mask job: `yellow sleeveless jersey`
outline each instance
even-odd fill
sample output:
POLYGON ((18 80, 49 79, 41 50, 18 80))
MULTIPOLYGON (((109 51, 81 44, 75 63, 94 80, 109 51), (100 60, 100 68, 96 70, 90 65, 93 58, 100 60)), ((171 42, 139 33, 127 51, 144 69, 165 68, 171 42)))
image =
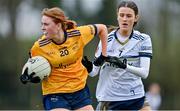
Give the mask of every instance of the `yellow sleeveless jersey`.
POLYGON ((42 87, 43 95, 51 94, 56 93, 70 93, 83 89, 85 86, 88 73, 86 69, 82 64, 81 62, 83 54, 83 49, 86 44, 95 36, 96 32, 96 26, 94 25, 89 25, 85 26, 82 26, 74 28, 75 29, 67 30, 65 33, 66 40, 63 44, 59 45, 55 43, 51 40, 46 39, 44 35, 37 41, 36 41, 31 49, 31 56, 35 56, 39 55, 44 57, 50 62, 52 69, 50 76, 45 80, 42 81, 42 87))

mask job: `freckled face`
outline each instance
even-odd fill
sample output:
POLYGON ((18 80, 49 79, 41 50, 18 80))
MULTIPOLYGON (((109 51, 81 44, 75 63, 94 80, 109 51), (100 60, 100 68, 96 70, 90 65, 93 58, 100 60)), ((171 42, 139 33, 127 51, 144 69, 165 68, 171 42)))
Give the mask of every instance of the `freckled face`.
POLYGON ((138 18, 138 16, 135 16, 134 10, 130 8, 126 7, 120 7, 117 13, 117 18, 119 26, 121 31, 126 31, 131 32, 133 28, 134 22, 137 22, 138 18))
POLYGON ((41 24, 42 24, 41 28, 47 39, 53 39, 54 37, 58 32, 58 25, 56 24, 55 23, 52 18, 47 16, 43 15, 41 20, 41 24))

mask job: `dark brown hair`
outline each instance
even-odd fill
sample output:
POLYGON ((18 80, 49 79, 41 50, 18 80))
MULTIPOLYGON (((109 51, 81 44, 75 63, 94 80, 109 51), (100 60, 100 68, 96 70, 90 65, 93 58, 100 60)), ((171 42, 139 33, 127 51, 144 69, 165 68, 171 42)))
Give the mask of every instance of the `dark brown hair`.
POLYGON ((62 29, 65 30, 74 28, 76 26, 76 22, 71 20, 68 20, 68 17, 66 17, 63 10, 57 7, 54 7, 49 9, 47 8, 43 9, 42 14, 43 15, 53 18, 53 20, 57 25, 57 23, 61 23, 62 25, 62 29))
POLYGON ((108 30, 108 34, 109 33, 118 28, 118 26, 108 25, 106 25, 108 30))
MULTIPOLYGON (((117 12, 121 7, 126 7, 131 8, 134 12, 135 16, 138 15, 139 12, 138 9, 137 5, 132 1, 128 0, 122 0, 119 4, 117 8, 117 12)), ((118 28, 118 26, 108 25, 107 24, 108 32, 109 33, 114 30, 118 28)), ((134 22, 134 26, 133 24, 134 27, 137 23, 138 22, 134 22)))
MULTIPOLYGON (((117 11, 122 7, 126 7, 131 8, 134 12, 135 16, 137 16, 139 11, 138 12, 138 8, 136 4, 135 3, 135 2, 128 0, 122 0, 119 4, 117 10, 117 11)), ((134 24, 134 27, 137 23, 136 21, 134 24)))

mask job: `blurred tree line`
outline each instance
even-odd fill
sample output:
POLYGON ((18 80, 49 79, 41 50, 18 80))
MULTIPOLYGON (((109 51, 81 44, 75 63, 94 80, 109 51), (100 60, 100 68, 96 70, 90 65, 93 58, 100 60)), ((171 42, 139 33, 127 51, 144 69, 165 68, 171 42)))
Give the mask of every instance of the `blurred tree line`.
MULTIPOLYGON (((148 23, 154 15, 149 9, 148 19, 141 18, 136 29, 146 33, 150 34, 152 38, 153 48, 153 58, 151 64, 151 68, 150 73, 148 79, 144 80, 145 86, 145 90, 149 84, 153 82, 157 82, 160 84, 162 91, 162 104, 161 109, 167 110, 168 109, 174 110, 176 109, 180 109, 179 102, 180 104, 180 86, 177 84, 180 84, 179 77, 180 79, 180 58, 177 57, 180 56, 180 51, 178 47, 180 43, 180 37, 179 39, 180 32, 176 30, 180 27, 179 19, 180 20, 180 0, 159 0, 159 8, 156 12, 158 16, 157 16, 155 25, 149 24, 148 23)), ((0 33, 0 48, 1 52, 0 57, 0 90, 0 110, 5 109, 42 109, 41 84, 32 84, 22 85, 19 80, 19 75, 20 77, 22 67, 28 58, 28 52, 32 45, 35 40, 24 40, 18 39, 17 35, 17 31, 16 27, 18 26, 17 21, 17 16, 19 12, 19 7, 23 0, 0 0, 0 17, 4 12, 6 15, 10 26, 8 34, 4 35, 0 33)), ((86 12, 82 9, 82 0, 75 0, 75 11, 65 7, 61 4, 65 0, 32 0, 32 7, 38 10, 41 10, 46 7, 53 7, 55 6, 62 7, 68 15, 69 17, 78 22, 78 24, 85 24, 102 23, 107 24, 117 25, 116 16, 116 4, 118 4, 119 0, 102 0, 102 7, 95 14, 91 16, 86 12)), ((98 39, 96 38, 85 48, 85 53, 92 61, 94 53, 96 46, 91 44, 98 44, 98 39), (91 51, 86 49, 92 49, 91 51)), ((96 85, 98 77, 93 78, 88 78, 88 84, 91 90, 92 98, 94 102, 94 106, 96 105, 95 92, 96 85)), ((147 1, 147 3, 151 5, 153 1, 147 1)))

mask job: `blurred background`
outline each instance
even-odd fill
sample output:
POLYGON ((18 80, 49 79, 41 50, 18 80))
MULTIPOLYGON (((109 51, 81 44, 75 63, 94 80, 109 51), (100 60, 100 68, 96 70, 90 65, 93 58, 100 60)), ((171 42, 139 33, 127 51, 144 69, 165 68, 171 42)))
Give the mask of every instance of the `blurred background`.
MULTIPOLYGON (((108 25, 117 25, 116 16, 116 7, 120 0, 0 0, 0 110, 24 110, 22 109, 31 110, 38 110, 43 109, 42 104, 41 88, 41 84, 32 84, 22 85, 19 80, 22 68, 24 64, 27 60, 29 56, 28 53, 30 49, 33 44, 38 38, 42 33, 40 29, 41 25, 41 12, 43 8, 52 7, 56 6, 61 7, 69 18, 76 21, 80 25, 87 24, 102 23, 108 25)), ((144 80, 145 88, 147 90, 149 85, 154 82, 158 83, 160 85, 161 89, 162 102, 160 108, 162 110, 176 110, 180 109, 180 80, 180 57, 180 49, 177 48, 180 46, 180 0, 134 0, 137 4, 139 8, 140 12, 140 19, 137 26, 134 28, 150 35, 152 39, 153 47, 153 58, 151 62, 151 66, 150 73, 148 78, 144 80)), ((99 40, 97 36, 92 42, 85 47, 84 55, 87 55, 92 61, 96 46, 99 40)), ((98 77, 93 78, 89 77, 88 80, 88 85, 91 91, 93 102, 93 106, 96 106, 95 90, 98 77)))

